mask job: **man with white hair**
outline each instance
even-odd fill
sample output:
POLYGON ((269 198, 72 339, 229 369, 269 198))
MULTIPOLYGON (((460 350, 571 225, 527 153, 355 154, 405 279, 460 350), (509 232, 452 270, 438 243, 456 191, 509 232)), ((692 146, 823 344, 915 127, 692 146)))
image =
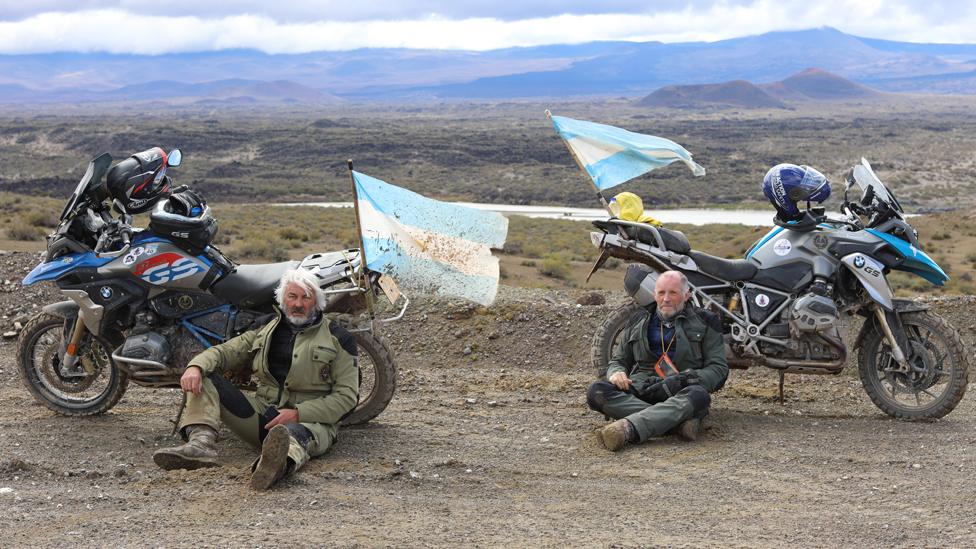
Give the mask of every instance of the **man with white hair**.
POLYGON ((219 466, 215 444, 220 422, 262 453, 252 466, 251 487, 257 490, 266 490, 280 479, 297 471, 312 457, 323 454, 336 440, 339 421, 358 403, 359 374, 354 358, 357 352, 354 337, 336 324, 323 319, 325 295, 317 285, 315 276, 303 268, 285 272, 275 292, 278 304, 275 318, 264 326, 207 349, 192 359, 181 379, 181 386, 187 396, 186 409, 179 427, 186 444, 154 452, 153 459, 163 469, 193 469, 219 466), (256 377, 257 389, 253 396, 245 394, 222 376, 243 369, 249 370, 256 377))

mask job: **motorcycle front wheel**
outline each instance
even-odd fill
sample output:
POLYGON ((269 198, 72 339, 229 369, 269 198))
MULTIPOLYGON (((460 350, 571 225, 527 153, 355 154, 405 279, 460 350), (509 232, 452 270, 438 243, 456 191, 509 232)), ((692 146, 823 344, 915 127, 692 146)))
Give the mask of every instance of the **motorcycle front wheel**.
POLYGON ((118 403, 127 388, 128 378, 112 361, 107 351, 98 340, 87 333, 79 349, 79 359, 75 367, 69 368, 62 363, 63 350, 66 346, 65 338, 72 333, 73 321, 45 313, 39 313, 30 320, 19 335, 17 351, 17 365, 26 388, 38 402, 57 413, 70 416, 86 416, 104 413, 118 403))
POLYGON ((920 420, 940 418, 952 411, 964 396, 968 381, 968 359, 958 332, 942 317, 930 311, 919 311, 900 314, 910 348, 904 350, 909 368, 906 372, 894 361, 889 344, 876 323, 865 326, 866 333, 862 341, 858 356, 858 371, 864 388, 874 404, 888 415, 901 419, 920 420))
POLYGON ((341 420, 341 424, 346 426, 363 424, 373 419, 386 409, 394 396, 397 370, 393 353, 386 338, 370 332, 355 332, 358 348, 358 363, 360 379, 359 402, 352 412, 341 420))

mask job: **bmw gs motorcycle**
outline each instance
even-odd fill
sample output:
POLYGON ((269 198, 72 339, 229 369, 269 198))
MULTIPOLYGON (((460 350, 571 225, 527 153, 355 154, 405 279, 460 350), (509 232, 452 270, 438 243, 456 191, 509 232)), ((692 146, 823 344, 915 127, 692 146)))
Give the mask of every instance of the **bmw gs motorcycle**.
MULTIPOLYGON (((129 382, 146 387, 179 387, 179 380, 190 359, 204 349, 262 325, 271 318, 275 301, 273 291, 285 270, 301 267, 315 274, 328 297, 326 313, 340 313, 339 320, 357 339, 360 377, 360 403, 342 422, 357 425, 381 414, 393 397, 397 369, 387 340, 373 330, 377 323, 401 318, 409 302, 406 297, 397 317, 373 319, 371 301, 378 292, 380 275, 364 267, 358 249, 312 254, 302 260, 258 265, 236 265, 211 244, 217 225, 205 203, 191 201, 189 211, 176 208, 195 195, 184 187, 170 190, 166 168, 178 166, 182 157, 178 148, 167 155, 158 147, 133 156, 109 169, 113 157, 105 153, 93 160, 62 211, 56 231, 48 237, 47 257, 23 279, 24 286, 52 280, 68 300, 46 306, 26 324, 18 339, 17 363, 27 388, 38 401, 57 413, 75 416, 99 414, 112 408, 121 399, 129 382), (147 230, 133 228, 131 214, 149 210, 155 204, 147 230), (121 214, 114 219, 112 209, 121 214)), ((232 380, 245 389, 251 384, 249 371, 246 379, 232 380)))
MULTIPOLYGON (((730 367, 744 368, 757 364, 779 370, 782 396, 782 373, 837 374, 844 368, 849 348, 857 350, 858 371, 863 387, 876 406, 893 417, 908 419, 936 419, 950 413, 963 397, 967 386, 968 359, 957 331, 925 304, 895 298, 885 276, 893 270, 907 271, 939 286, 949 280, 945 272, 921 249, 915 229, 906 221, 901 205, 864 159, 847 173, 842 216, 826 216, 823 208, 809 208, 800 222, 780 223, 748 250, 744 260, 726 260, 692 249, 683 232, 615 219, 592 222, 602 232, 591 232, 591 242, 602 251, 592 271, 597 271, 609 256, 643 264, 655 271, 641 282, 642 290, 653 293, 654 277, 665 270, 680 270, 689 280, 694 304, 711 310, 721 316, 730 367), (843 340, 837 325, 841 314, 865 316, 863 326, 850 348, 843 340), (854 187, 863 193, 858 201, 848 201, 848 193, 854 187)), ((592 339, 592 362, 598 376, 603 376, 617 338, 638 306, 631 302, 612 313, 592 339)))

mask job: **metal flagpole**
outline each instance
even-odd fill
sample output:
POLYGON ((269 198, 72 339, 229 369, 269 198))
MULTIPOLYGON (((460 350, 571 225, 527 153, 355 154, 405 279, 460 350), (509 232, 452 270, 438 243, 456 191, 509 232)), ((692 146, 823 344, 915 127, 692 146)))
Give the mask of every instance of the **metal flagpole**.
MULTIPOLYGON (((561 140, 562 140, 579 168, 584 174, 596 191, 597 196, 600 202, 610 215, 612 217, 616 214, 610 209, 609 204, 603 195, 601 191, 587 171, 575 152, 566 140, 560 135, 561 140)), ((545 113, 547 117, 551 122, 552 116, 550 110, 546 109, 545 113)))
POLYGON ((367 304, 370 316, 371 328, 374 316, 371 282, 367 272, 367 260, 365 252, 365 248, 359 207, 358 192, 353 169, 353 160, 348 158, 347 162, 352 189, 354 210, 356 219, 357 231, 360 249, 360 257, 366 295, 367 304))

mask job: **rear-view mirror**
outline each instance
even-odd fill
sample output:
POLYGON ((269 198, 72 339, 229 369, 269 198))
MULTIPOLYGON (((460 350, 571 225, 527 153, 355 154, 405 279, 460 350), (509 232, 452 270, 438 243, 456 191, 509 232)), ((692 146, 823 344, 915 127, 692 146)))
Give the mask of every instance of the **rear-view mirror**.
POLYGON ((180 148, 175 148, 169 153, 167 157, 167 166, 174 167, 181 165, 182 155, 180 148))

